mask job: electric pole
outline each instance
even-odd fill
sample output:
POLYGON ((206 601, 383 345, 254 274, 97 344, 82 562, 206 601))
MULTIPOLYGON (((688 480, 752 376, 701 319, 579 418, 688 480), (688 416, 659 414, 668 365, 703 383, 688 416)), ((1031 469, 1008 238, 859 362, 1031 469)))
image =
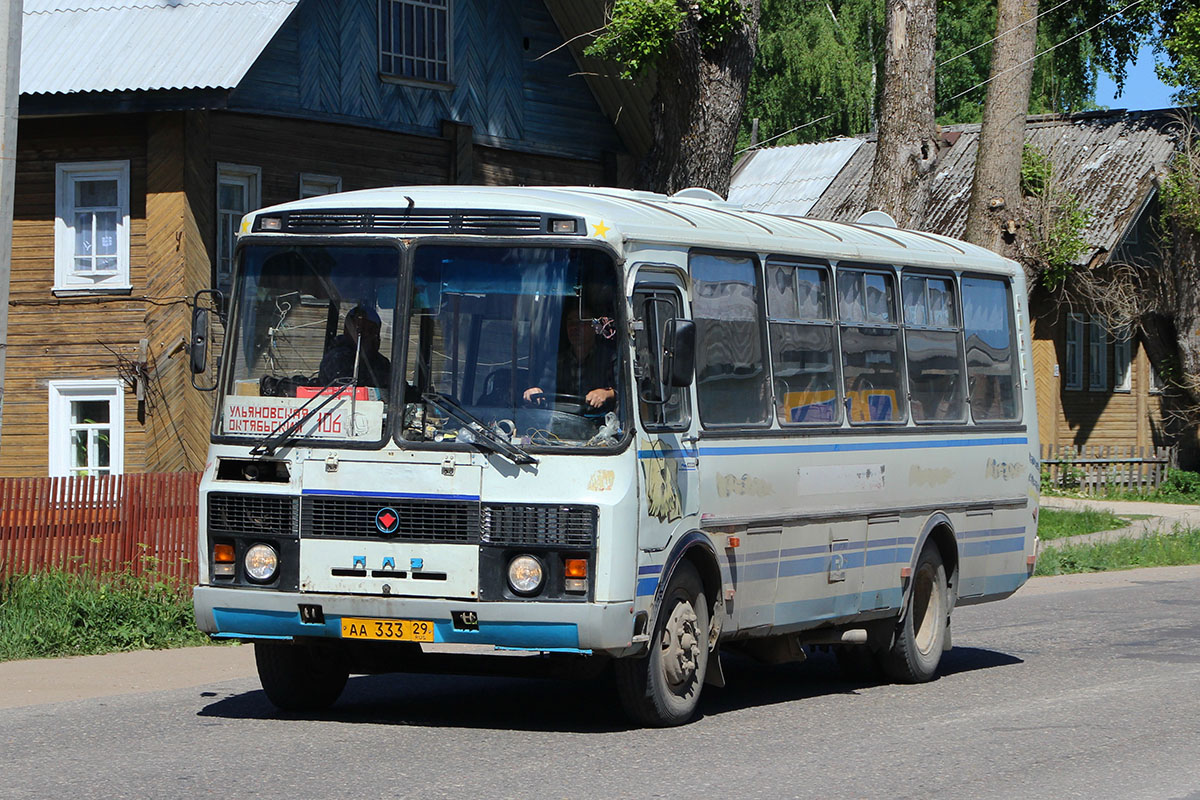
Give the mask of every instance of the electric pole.
POLYGON ((2 56, 4 65, 2 118, 0 116, 0 431, 2 427, 4 399, 4 383, 8 328, 8 313, 12 254, 14 202, 20 84, 20 58, 22 27, 23 0, 4 0, 5 12, 0 20, 0 46, 4 47, 2 56))

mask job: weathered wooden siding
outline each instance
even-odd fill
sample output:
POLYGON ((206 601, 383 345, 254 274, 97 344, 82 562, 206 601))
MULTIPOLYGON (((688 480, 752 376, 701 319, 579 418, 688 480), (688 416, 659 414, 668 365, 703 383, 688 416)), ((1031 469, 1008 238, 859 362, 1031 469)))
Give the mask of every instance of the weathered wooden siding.
MULTIPOLYGON (((148 258, 146 235, 146 126, 143 116, 90 116, 85 125, 71 119, 20 120, 15 196, 12 273, 2 441, 0 445, 0 476, 41 476, 48 472, 48 381, 58 379, 109 379, 118 377, 118 356, 137 357, 139 341, 146 336, 145 318, 152 306, 144 300, 148 258), (54 270, 55 165, 60 162, 128 159, 130 163, 131 223, 130 240, 132 296, 57 298, 52 294, 54 270)), ((136 421, 137 403, 126 400, 124 468, 128 471, 145 471, 147 463, 144 430, 136 421)))
POLYGON ((603 153, 623 151, 614 128, 599 107, 575 63, 541 0, 478 0, 453 3, 452 83, 444 88, 430 88, 380 79, 378 71, 377 0, 303 0, 231 97, 230 109, 271 112, 320 120, 345 122, 437 137, 445 120, 471 125, 480 140, 528 151, 554 153, 596 159, 603 153))

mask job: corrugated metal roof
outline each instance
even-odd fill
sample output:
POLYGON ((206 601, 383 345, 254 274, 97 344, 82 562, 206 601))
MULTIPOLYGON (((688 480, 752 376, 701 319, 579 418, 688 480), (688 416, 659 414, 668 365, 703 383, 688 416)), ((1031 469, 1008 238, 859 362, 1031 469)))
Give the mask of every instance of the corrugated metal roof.
POLYGON ((853 155, 864 143, 862 139, 843 138, 816 144, 757 149, 740 162, 735 169, 731 180, 729 200, 751 210, 788 215, 805 215, 853 155))
POLYGON ((25 0, 21 57, 21 94, 44 94, 98 91, 211 88, 232 88, 237 85, 300 0, 245 0, 238 2, 215 0, 25 0))
MULTIPOLYGON (((1078 263, 1089 263, 1099 254, 1112 252, 1155 187, 1155 175, 1164 172, 1173 155, 1181 125, 1175 108, 1155 111, 1089 113, 1030 117, 1026 123, 1025 140, 1052 158, 1057 186, 1078 196, 1081 207, 1093 213, 1084 235, 1089 248, 1078 263)), ((941 152, 922 229, 957 238, 964 232, 979 132, 979 124, 947 126, 943 133, 961 133, 952 146, 941 152)), ((868 138, 809 211, 813 216, 838 220, 854 220, 868 209, 867 192, 875 150, 875 141, 868 138)))

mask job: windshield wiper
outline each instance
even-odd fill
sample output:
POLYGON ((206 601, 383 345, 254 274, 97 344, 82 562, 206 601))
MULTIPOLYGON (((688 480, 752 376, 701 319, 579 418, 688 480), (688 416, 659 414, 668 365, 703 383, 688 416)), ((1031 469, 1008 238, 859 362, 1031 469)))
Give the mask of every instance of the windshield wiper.
POLYGON ((356 384, 352 379, 327 396, 323 394, 340 381, 345 381, 345 378, 337 377, 318 389, 315 394, 294 412, 301 415, 295 421, 283 420, 269 433, 251 447, 249 454, 257 455, 273 456, 277 449, 293 439, 293 434, 333 400, 339 397, 349 388, 356 388, 356 384), (310 405, 320 397, 324 397, 324 401, 309 410, 310 405))
POLYGON ((518 446, 506 441, 490 429, 485 422, 447 396, 433 391, 423 393, 423 400, 436 406, 465 424, 467 432, 472 435, 474 443, 489 451, 500 454, 516 464, 535 464, 539 463, 537 458, 518 446))

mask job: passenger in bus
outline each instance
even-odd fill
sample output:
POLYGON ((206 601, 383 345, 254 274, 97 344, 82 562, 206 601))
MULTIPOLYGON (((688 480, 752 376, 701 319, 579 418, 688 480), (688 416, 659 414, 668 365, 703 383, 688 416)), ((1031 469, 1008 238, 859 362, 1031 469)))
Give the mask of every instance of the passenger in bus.
POLYGON ((523 397, 527 403, 542 403, 548 387, 553 387, 553 393, 582 398, 590 409, 607 410, 614 406, 616 397, 615 384, 617 353, 611 339, 598 334, 596 319, 588 308, 571 306, 564 317, 556 366, 552 370, 548 368, 534 386, 524 390, 523 397))
POLYGON ((323 384, 329 384, 338 379, 347 379, 354 376, 356 351, 358 355, 358 385, 385 389, 390 385, 391 361, 380 352, 381 335, 381 323, 378 313, 372 308, 359 305, 353 308, 346 314, 343 334, 334 339, 321 361, 318 380, 323 384), (358 343, 361 337, 361 351, 358 343))

